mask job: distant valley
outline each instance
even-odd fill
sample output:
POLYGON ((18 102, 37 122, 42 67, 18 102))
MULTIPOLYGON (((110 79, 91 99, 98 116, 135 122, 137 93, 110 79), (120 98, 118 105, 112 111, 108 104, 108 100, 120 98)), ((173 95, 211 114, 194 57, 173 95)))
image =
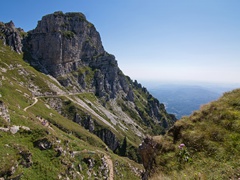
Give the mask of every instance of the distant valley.
POLYGON ((192 85, 170 84, 163 84, 152 86, 154 85, 149 83, 148 88, 150 92, 151 93, 165 105, 166 109, 169 113, 173 113, 179 120, 182 116, 190 115, 193 111, 198 110, 201 106, 202 105, 218 99, 224 92, 230 91, 230 90, 234 88, 230 86, 204 85, 196 86, 198 85, 192 85))

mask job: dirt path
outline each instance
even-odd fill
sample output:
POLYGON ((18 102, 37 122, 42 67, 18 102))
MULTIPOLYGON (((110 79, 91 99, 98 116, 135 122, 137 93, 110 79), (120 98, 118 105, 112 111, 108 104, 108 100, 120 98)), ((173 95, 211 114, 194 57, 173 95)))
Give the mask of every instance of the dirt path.
POLYGON ((32 98, 35 100, 34 103, 29 106, 28 105, 25 109, 24 107, 24 111, 27 111, 27 109, 33 106, 38 102, 38 98, 36 97, 32 98))
POLYGON ((33 106, 38 102, 38 98, 45 97, 58 97, 72 95, 76 95, 81 94, 83 93, 67 93, 69 94, 65 93, 61 93, 63 94, 53 95, 47 95, 43 96, 33 97, 34 101, 35 99, 34 103, 29 106, 25 107, 24 110, 25 111, 27 111, 27 109, 33 106))
POLYGON ((112 159, 111 160, 110 156, 105 154, 104 156, 109 167, 109 180, 114 180, 114 171, 112 159))
POLYGON ((103 154, 109 169, 109 176, 108 180, 114 180, 114 171, 113 162, 109 154, 105 152, 98 150, 96 151, 103 154))
MULTIPOLYGON (((100 151, 99 152, 103 153, 106 160, 107 165, 108 163, 109 173, 109 180, 114 180, 114 169, 112 160, 110 156, 104 152, 100 151)), ((34 97, 34 99, 33 97, 34 101, 31 105, 26 107, 25 109, 24 107, 24 111, 27 111, 27 109, 35 105, 38 101, 38 97, 34 97)), ((65 94, 60 94, 62 95, 58 95, 48 96, 51 97, 55 97, 66 96, 66 97, 74 102, 76 102, 70 98, 70 97, 65 94)), ((44 96, 38 96, 41 97, 46 97, 44 96)), ((71 94, 69 95, 73 95, 75 94, 71 94)))

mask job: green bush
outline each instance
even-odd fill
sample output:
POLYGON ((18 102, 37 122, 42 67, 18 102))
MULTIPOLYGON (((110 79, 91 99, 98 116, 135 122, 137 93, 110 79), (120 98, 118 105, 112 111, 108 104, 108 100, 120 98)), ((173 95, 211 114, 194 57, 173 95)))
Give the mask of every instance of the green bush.
POLYGON ((75 35, 74 32, 70 31, 65 31, 61 33, 63 34, 63 36, 68 39, 72 39, 74 36, 75 35))

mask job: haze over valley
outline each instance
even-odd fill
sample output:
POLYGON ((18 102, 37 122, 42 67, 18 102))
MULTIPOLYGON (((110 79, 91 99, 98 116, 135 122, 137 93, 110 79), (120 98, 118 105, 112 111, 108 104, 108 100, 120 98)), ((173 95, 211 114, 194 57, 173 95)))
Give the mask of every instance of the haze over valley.
POLYGON ((147 82, 149 91, 165 105, 167 111, 172 114, 176 115, 177 119, 181 119, 182 116, 188 116, 198 109, 203 105, 211 102, 216 100, 223 95, 223 93, 227 92, 234 89, 235 86, 227 85, 221 85, 223 86, 215 85, 203 84, 199 85, 175 84, 162 84, 156 85, 156 83, 154 84, 148 83, 147 82))

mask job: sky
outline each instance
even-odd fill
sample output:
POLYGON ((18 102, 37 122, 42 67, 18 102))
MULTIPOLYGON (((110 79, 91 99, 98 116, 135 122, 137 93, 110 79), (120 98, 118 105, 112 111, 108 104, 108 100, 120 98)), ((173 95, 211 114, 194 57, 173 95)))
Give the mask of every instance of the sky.
POLYGON ((94 24, 101 37, 105 50, 116 57, 119 66, 122 71, 133 79, 139 82, 144 81, 167 82, 193 82, 222 83, 240 83, 240 0, 132 0, 43 0, 39 1, 27 0, 5 0, 1 2, 0 13, 0 21, 5 22, 13 21, 16 27, 20 27, 27 31, 34 29, 43 16, 57 11, 70 12, 81 12, 86 15, 87 20, 94 24))

